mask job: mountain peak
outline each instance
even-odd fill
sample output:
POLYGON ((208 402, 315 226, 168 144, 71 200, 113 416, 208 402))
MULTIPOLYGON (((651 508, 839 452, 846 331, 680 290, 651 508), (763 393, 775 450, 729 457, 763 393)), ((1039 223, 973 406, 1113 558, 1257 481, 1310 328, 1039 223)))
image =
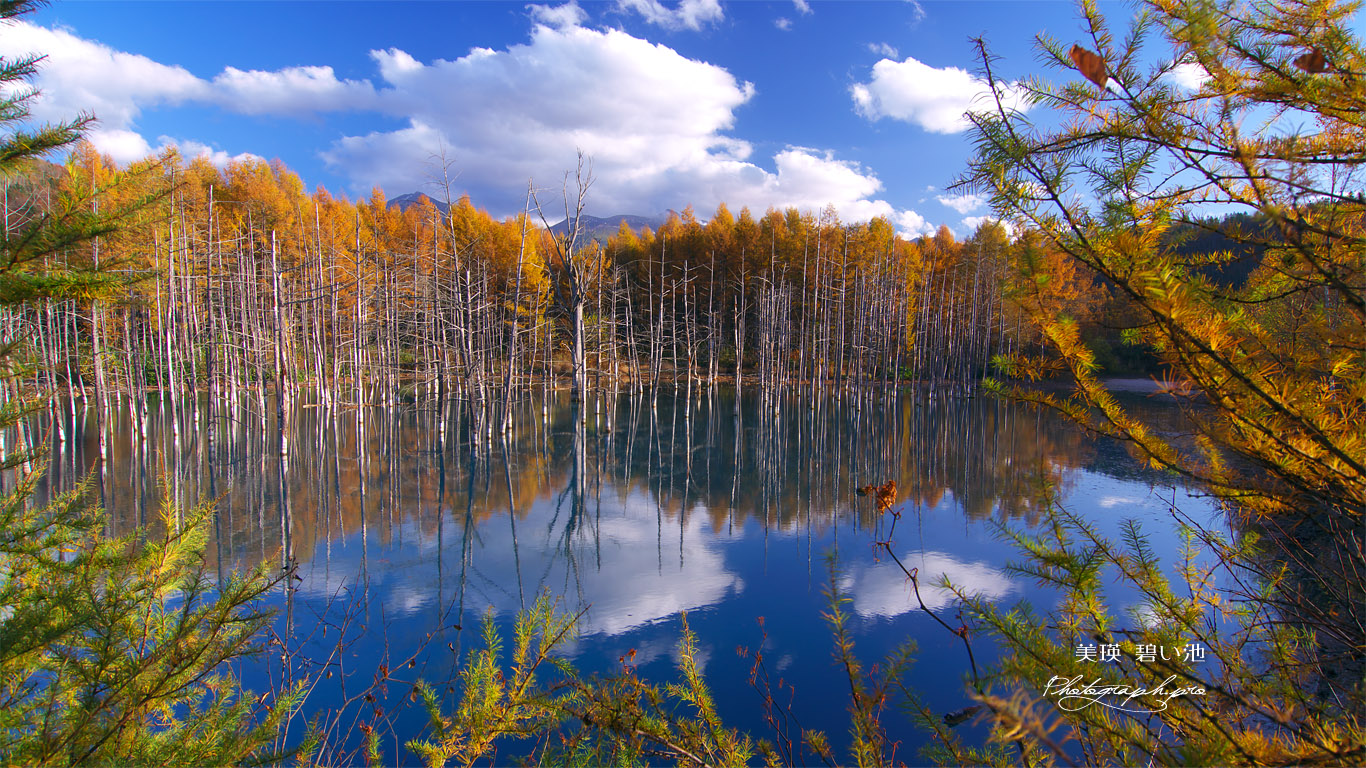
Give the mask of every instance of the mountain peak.
POLYGON ((388 201, 388 207, 396 207, 401 211, 405 211, 411 206, 420 204, 422 200, 427 199, 439 211, 444 215, 448 215, 450 206, 444 202, 436 200, 424 193, 414 191, 392 199, 388 201))
MULTIPOLYGON (((617 234, 621 223, 625 222, 631 229, 638 231, 647 226, 656 231, 667 221, 672 211, 667 211, 662 214, 648 216, 621 214, 604 217, 597 217, 585 214, 580 217, 581 234, 590 239, 604 242, 610 237, 617 234)), ((550 226, 550 232, 563 235, 568 229, 569 218, 550 226)))

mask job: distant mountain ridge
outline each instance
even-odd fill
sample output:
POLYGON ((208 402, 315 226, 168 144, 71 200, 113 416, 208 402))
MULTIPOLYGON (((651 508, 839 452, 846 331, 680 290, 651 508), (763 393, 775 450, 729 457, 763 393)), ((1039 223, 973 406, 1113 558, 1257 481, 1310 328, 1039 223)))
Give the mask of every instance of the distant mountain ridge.
POLYGON ((441 212, 443 216, 448 215, 450 207, 447 203, 437 200, 422 192, 412 192, 389 200, 387 204, 390 207, 397 207, 401 212, 406 210, 411 206, 419 204, 424 198, 430 201, 437 210, 441 212))
MULTIPOLYGON (((583 243, 593 240, 604 242, 619 231, 620 225, 623 220, 633 230, 639 232, 644 226, 656 231, 677 213, 671 209, 652 216, 624 214, 604 217, 597 217, 585 214, 581 218, 583 243)), ((412 192, 394 198, 388 201, 388 206, 404 211, 414 205, 418 205, 425 197, 444 215, 449 215, 450 206, 444 202, 437 200, 422 192, 412 192)), ((550 226, 550 232, 557 234, 563 234, 567 231, 569 218, 550 226)))
MULTIPOLYGON (((633 230, 639 232, 644 226, 656 231, 676 212, 668 210, 653 216, 629 215, 625 214, 602 217, 597 217, 585 214, 580 217, 581 235, 587 240, 597 240, 605 243, 609 237, 617 234, 623 221, 633 230)), ((551 226, 550 231, 556 234, 566 234, 570 220, 566 219, 551 226)))

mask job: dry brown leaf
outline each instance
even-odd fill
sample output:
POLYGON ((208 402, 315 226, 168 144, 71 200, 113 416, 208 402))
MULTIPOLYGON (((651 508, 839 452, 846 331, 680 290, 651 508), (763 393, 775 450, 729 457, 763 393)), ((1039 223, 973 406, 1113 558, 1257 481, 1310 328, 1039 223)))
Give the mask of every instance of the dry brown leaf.
POLYGON ((1108 70, 1105 61, 1097 54, 1075 44, 1071 49, 1069 55, 1076 67, 1091 81, 1104 90, 1109 79, 1108 70))
POLYGON ((885 512, 891 509, 895 502, 897 494, 897 488, 894 480, 890 480, 881 487, 870 485, 857 488, 856 492, 858 496, 865 496, 871 493, 874 494, 878 512, 885 512))
POLYGON ((1328 68, 1325 57, 1319 49, 1316 48, 1296 58, 1293 62, 1295 66, 1307 73, 1314 74, 1326 72, 1328 68))

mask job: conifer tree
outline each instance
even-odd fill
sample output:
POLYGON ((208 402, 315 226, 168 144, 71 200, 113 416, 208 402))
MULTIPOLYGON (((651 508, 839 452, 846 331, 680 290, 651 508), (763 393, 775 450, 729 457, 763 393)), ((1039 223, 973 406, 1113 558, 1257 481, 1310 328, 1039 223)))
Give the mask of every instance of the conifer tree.
MULTIPOLYGON (((46 455, 39 447, 20 445, 0 457, 0 708, 0 763, 8 765, 90 764, 113 765, 213 765, 242 763, 271 743, 303 693, 297 689, 275 701, 258 700, 242 691, 223 663, 251 652, 269 616, 251 607, 271 585, 262 571, 214 583, 205 572, 203 558, 210 509, 200 506, 178 520, 170 514, 159 529, 120 538, 105 537, 102 513, 90 505, 84 488, 40 502, 37 494, 46 455)), ((124 282, 107 271, 80 267, 76 253, 94 238, 113 232, 128 209, 98 213, 89 199, 67 200, 12 227, 0 235, 0 306, 17 311, 38 300, 90 299, 122 289, 124 282)), ((0 60, 0 124, 10 131, 0 139, 0 174, 13 178, 41 155, 72 146, 92 120, 89 116, 54 126, 24 127, 35 92, 22 86, 35 72, 42 58, 0 60)), ((18 376, 28 366, 13 343, 0 352, 3 379, 0 430, 15 430, 40 404, 39 393, 23 394, 18 376)), ((0 1, 0 24, 34 10, 34 0, 0 1)))
MULTIPOLYGON (((1203 483, 1223 504, 1233 535, 1216 533, 1180 516, 1189 542, 1179 587, 1169 583, 1146 536, 1134 525, 1115 543, 1077 516, 1062 513, 1038 536, 1018 538, 1030 556, 1021 572, 1063 590, 1064 602, 1046 617, 1002 610, 976 601, 980 617, 1007 645, 1003 676, 1021 683, 985 698, 998 727, 1029 753, 1064 761, 1241 764, 1359 764, 1365 755, 1366 625, 1362 516, 1366 509, 1366 357, 1366 241, 1361 183, 1364 50, 1350 29, 1358 4, 1326 0, 1267 3, 1147 1, 1124 34, 1113 31, 1091 1, 1080 5, 1087 37, 1078 44, 1040 37, 1043 59, 1069 74, 1065 85, 1028 80, 1029 116, 1013 109, 1002 84, 991 107, 971 116, 978 152, 960 188, 990 195, 996 210, 1111 290, 1135 320, 1125 338, 1154 352, 1168 369, 1195 431, 1194 440, 1176 441, 1129 411, 1105 388, 1075 318, 1026 304, 1050 349, 1044 356, 1000 357, 1001 368, 1017 376, 1061 362, 1077 383, 1068 397, 1015 390, 1014 395, 1056 408, 1101 434, 1124 440, 1148 463, 1203 483), (1043 693, 1052 676, 1098 675, 1108 684, 1155 684, 1167 676, 1204 690, 1144 719, 1093 707, 1067 713, 1043 693), (1253 280, 1234 286, 1211 276, 1231 252, 1196 261, 1182 254, 1179 232, 1212 228, 1237 245, 1266 254, 1253 280), (1112 576, 1145 596, 1141 615, 1115 616, 1106 597, 1112 576), (1075 651, 1085 644, 1110 644, 1122 652, 1110 665, 1081 664, 1075 651), (1206 647, 1209 658, 1153 662, 1146 649, 1206 647)), ((1000 756, 960 752, 947 735, 945 761, 990 760, 1000 756)), ((1038 281, 1064 279, 1056 259, 1034 263, 1038 281)), ((983 68, 991 83, 998 64, 981 43, 983 68)))

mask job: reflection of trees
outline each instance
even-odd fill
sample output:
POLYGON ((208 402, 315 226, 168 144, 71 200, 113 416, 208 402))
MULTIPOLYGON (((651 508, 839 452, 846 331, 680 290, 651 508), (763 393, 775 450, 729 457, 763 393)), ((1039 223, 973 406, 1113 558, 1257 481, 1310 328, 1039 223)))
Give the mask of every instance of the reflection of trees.
MULTIPOLYGON (((1073 428, 1048 415, 989 398, 924 400, 919 398, 873 396, 858 400, 755 399, 740 410, 746 417, 736 420, 730 395, 720 395, 714 404, 704 399, 702 408, 723 416, 714 419, 704 409, 690 443, 704 447, 702 460, 685 469, 680 458, 629 455, 621 457, 636 473, 656 469, 668 499, 678 499, 690 492, 711 516, 714 528, 750 520, 786 528, 807 522, 819 525, 852 514, 867 516, 870 510, 853 505, 852 489, 859 485, 896 478, 905 499, 932 507, 950 496, 973 518, 1032 515, 1039 508, 1048 488, 1062 483, 1066 470, 1083 465, 1090 452, 1089 442, 1073 428)), ((666 430, 662 441, 680 447, 685 439, 674 440, 666 430)))
POLYGON ((1241 590, 1238 595, 1242 599, 1257 599, 1273 607, 1278 615, 1311 633, 1314 642, 1304 650, 1316 657, 1308 688, 1317 697, 1335 702, 1346 714, 1360 717, 1366 714, 1366 648, 1361 641, 1365 636, 1366 576, 1362 570, 1366 532, 1359 522, 1328 514, 1257 518, 1234 513, 1235 525, 1242 535, 1256 535, 1259 540, 1259 552, 1252 560, 1252 569, 1262 579, 1277 583, 1278 589, 1263 591, 1259 583, 1256 595, 1241 590))
MULTIPOLYGON (((246 408, 233 412, 220 405, 211 430, 191 424, 184 408, 178 437, 169 423, 171 411, 150 410, 145 428, 116 418, 105 489, 118 529, 153 518, 162 478, 183 498, 220 495, 217 551, 232 560, 275 556, 286 533, 298 561, 309 561, 320 547, 350 537, 386 547, 408 535, 435 540, 446 514, 478 526, 495 517, 507 517, 515 528, 535 503, 561 504, 565 553, 597 536, 596 512, 607 498, 621 508, 633 495, 649 499, 656 515, 681 532, 686 518, 702 513, 713 532, 747 524, 786 530, 804 526, 821 528, 854 514, 861 524, 873 525, 870 509, 853 504, 853 487, 896 478, 904 501, 931 507, 951 500, 971 519, 1022 518, 1031 522, 1051 489, 1060 488, 1075 467, 1106 471, 1108 462, 1084 435, 1052 415, 991 398, 955 399, 869 394, 856 398, 800 398, 746 393, 737 410, 734 391, 702 391, 691 403, 664 391, 654 399, 628 396, 590 408, 577 431, 568 398, 556 402, 544 420, 539 403, 525 402, 514 414, 513 439, 481 448, 472 462, 461 408, 297 408, 287 419, 289 453, 281 458, 274 421, 246 408), (292 525, 281 527, 281 498, 287 498, 292 525)), ((97 445, 78 423, 75 450, 61 452, 52 482, 69 486, 97 445)))

